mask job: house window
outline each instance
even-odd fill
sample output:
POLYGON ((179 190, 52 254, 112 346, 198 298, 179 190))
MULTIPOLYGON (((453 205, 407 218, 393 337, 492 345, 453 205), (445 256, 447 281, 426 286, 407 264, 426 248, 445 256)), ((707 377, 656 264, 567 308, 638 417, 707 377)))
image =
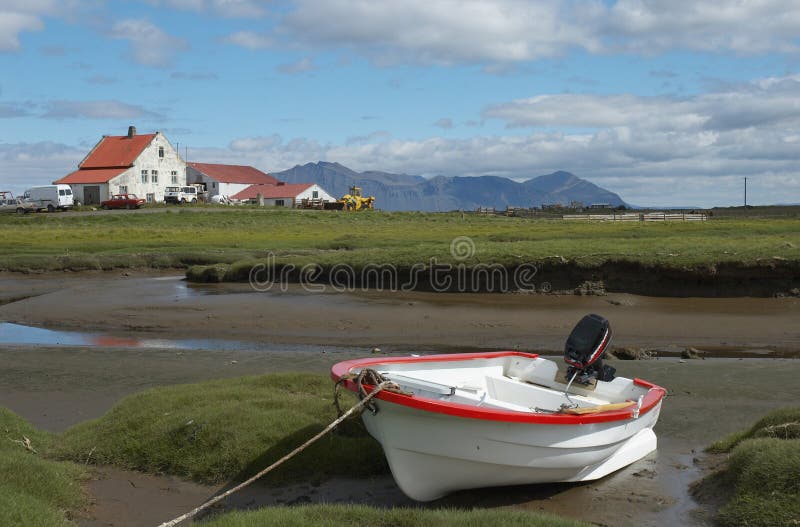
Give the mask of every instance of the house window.
POLYGON ((128 190, 126 185, 120 185, 119 188, 119 194, 127 194, 128 190))
POLYGON ((282 199, 277 199, 275 202, 275 206, 284 206, 284 200, 282 199))
POLYGON ((156 170, 152 170, 151 173, 151 182, 154 183, 158 183, 158 171, 156 170))
POLYGON ((158 148, 158 154, 159 158, 164 158, 165 153, 163 145, 158 148))
POLYGON ((171 171, 171 183, 173 184, 177 184, 178 182, 177 171, 173 171, 175 170, 171 171))
POLYGON ((146 199, 147 203, 153 203, 155 200, 155 194, 153 193, 147 193, 146 195, 146 199))
POLYGON ((319 197, 319 192, 316 190, 315 189, 312 193, 312 198, 314 199, 318 199, 319 197))
POLYGON ((216 182, 212 182, 212 188, 216 189, 217 188, 217 184, 216 182))
POLYGON ((141 182, 143 183, 147 183, 148 181, 148 170, 142 170, 141 173, 141 182))

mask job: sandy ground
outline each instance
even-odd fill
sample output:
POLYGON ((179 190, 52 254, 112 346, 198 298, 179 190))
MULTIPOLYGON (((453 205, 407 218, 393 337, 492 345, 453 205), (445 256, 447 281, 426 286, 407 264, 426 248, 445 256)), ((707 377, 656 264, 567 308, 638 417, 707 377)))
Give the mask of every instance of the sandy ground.
MULTIPOLYGON (((334 362, 369 353, 371 346, 380 346, 384 353, 484 348, 559 349, 572 326, 585 313, 595 311, 610 318, 619 345, 676 350, 689 346, 748 357, 770 349, 792 354, 800 347, 800 299, 661 299, 619 295, 600 297, 543 297, 518 295, 340 294, 309 294, 295 288, 287 293, 252 293, 243 285, 193 287, 168 276, 101 274, 24 277, 0 274, 0 321, 114 335, 123 344, 78 346, 0 344, 0 402, 42 428, 57 431, 84 420, 100 416, 125 395, 150 387, 214 378, 292 370, 326 372, 334 362), (197 346, 227 338, 244 343, 236 349, 167 349, 135 346, 152 337, 197 339, 197 346)), ((687 485, 701 476, 702 448, 721 436, 747 426, 769 410, 795 402, 800 359, 726 358, 681 361, 663 357, 653 361, 614 361, 620 375, 641 377, 670 389, 658 425, 659 451, 601 481, 575 485, 538 485, 462 492, 425 506, 482 507, 513 507, 554 512, 604 525, 706 525, 707 519, 687 494, 687 485)), ((187 511, 220 490, 174 479, 101 468, 88 487, 94 503, 80 523, 87 526, 154 525, 187 511)), ((275 503, 354 502, 385 506, 420 506, 405 498, 388 475, 369 480, 336 479, 318 486, 302 485, 278 489, 255 487, 234 498, 226 507, 257 507, 275 503)))

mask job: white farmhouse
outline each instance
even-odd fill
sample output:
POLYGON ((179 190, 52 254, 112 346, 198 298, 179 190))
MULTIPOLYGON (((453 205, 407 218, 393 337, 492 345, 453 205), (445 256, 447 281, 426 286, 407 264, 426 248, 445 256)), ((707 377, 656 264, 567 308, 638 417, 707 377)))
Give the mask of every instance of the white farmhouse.
POLYGON ((203 184, 209 198, 218 195, 230 197, 255 184, 260 185, 273 185, 278 184, 278 180, 271 176, 251 166, 203 163, 189 162, 187 166, 187 180, 189 184, 203 184))
POLYGON ((130 126, 126 136, 104 136, 81 162, 78 170, 54 182, 54 184, 69 184, 76 199, 85 204, 97 204, 115 194, 135 194, 149 202, 163 202, 165 186, 186 186, 186 164, 164 135, 159 132, 137 135, 135 127, 130 126))
POLYGON ((337 200, 317 184, 308 183, 290 184, 280 182, 274 185, 252 185, 231 197, 236 200, 269 206, 294 208, 302 206, 303 200, 327 202, 333 202, 337 200))

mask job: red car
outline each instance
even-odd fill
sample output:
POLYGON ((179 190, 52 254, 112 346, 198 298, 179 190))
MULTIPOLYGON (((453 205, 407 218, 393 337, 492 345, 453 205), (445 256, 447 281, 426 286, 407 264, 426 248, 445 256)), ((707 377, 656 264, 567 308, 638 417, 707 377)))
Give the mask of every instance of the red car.
POLYGON ((134 194, 120 194, 111 196, 111 199, 101 202, 101 208, 108 210, 109 209, 119 209, 123 208, 130 209, 137 209, 141 207, 141 205, 145 203, 144 199, 139 198, 134 194))

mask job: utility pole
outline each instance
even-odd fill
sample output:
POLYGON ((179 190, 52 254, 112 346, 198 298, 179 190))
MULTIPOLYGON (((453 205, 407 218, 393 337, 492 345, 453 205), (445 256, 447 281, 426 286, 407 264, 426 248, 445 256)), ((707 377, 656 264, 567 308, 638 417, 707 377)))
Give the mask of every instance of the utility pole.
POLYGON ((747 205, 747 177, 744 177, 744 206, 746 209, 747 205))

